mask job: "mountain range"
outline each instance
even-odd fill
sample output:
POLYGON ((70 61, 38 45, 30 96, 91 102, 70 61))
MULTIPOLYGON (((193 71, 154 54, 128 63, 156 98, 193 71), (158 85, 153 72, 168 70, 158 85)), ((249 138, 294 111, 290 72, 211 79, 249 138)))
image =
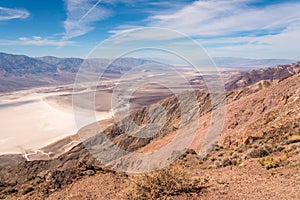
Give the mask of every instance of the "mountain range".
POLYGON ((248 70, 264 68, 274 67, 278 65, 284 65, 297 62, 296 60, 286 59, 251 59, 247 58, 229 57, 214 57, 213 60, 217 66, 217 67, 222 68, 236 70, 248 71, 248 70))
MULTIPOLYGON (((80 66, 84 63, 89 70, 90 71, 98 73, 104 71, 104 69, 111 61, 108 59, 90 59, 86 60, 79 58, 59 58, 51 56, 39 57, 34 58, 23 55, 15 55, 3 53, 0 53, 0 92, 14 91, 28 88, 45 86, 65 84, 73 83, 80 66)), ((227 69, 223 72, 228 75, 228 70, 241 72, 246 70, 270 67, 274 67, 277 65, 281 65, 296 62, 292 60, 282 59, 263 59, 261 60, 257 59, 235 58, 224 58, 218 57, 213 59, 217 66, 222 69, 227 69)), ((121 58, 114 61, 105 72, 106 74, 114 76, 119 76, 132 69, 133 67, 149 63, 158 63, 158 62, 151 60, 136 58, 121 58)), ((255 73, 253 74, 249 74, 248 83, 243 86, 253 83, 251 76, 259 76, 255 73)), ((272 79, 272 72, 268 72, 269 75, 264 79, 272 79)), ((279 79, 291 73, 285 72, 279 77, 279 79)), ((237 79, 242 76, 240 74, 233 73, 237 79)), ((232 82, 228 89, 236 88, 236 86, 232 86, 232 82)), ((290 70, 284 68, 280 71, 284 71, 290 70)), ((164 73, 164 69, 160 70, 164 73)), ((242 77, 246 77, 243 74, 242 77)), ((276 80, 276 75, 274 75, 274 76, 276 80)))
POLYGON ((90 59, 86 60, 79 58, 60 58, 49 56, 34 58, 23 55, 15 55, 3 53, 0 53, 0 92, 19 90, 28 88, 45 86, 65 84, 73 83, 77 73, 82 64, 91 72, 99 73, 105 70, 105 74, 119 75, 131 69, 136 66, 149 63, 156 63, 155 61, 133 58, 122 58, 115 60, 111 63, 111 61, 107 59, 90 59), (108 65, 110 66, 106 69, 104 68, 108 65))

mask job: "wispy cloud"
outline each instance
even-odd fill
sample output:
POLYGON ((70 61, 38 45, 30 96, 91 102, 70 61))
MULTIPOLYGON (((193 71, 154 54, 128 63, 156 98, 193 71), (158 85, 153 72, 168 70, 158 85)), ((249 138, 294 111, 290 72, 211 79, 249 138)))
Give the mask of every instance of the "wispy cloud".
POLYGON ((161 27, 169 27, 183 32, 192 36, 206 37, 217 36, 226 36, 234 34, 240 35, 244 32, 247 34, 256 34, 263 33, 267 34, 270 32, 274 33, 274 31, 283 29, 295 22, 300 21, 300 13, 298 12, 300 8, 300 2, 275 4, 262 7, 250 7, 247 3, 256 1, 254 0, 243 0, 239 1, 235 0, 215 0, 205 1, 201 0, 187 6, 172 14, 167 14, 155 15, 148 18, 149 22, 149 25, 161 27))
MULTIPOLYGON (((192 38, 205 48, 211 56, 230 56, 243 57, 266 58, 275 57, 299 59, 300 50, 294 42, 299 40, 300 30, 300 13, 298 12, 300 5, 300 1, 259 1, 259 6, 257 0, 199 0, 171 11, 167 9, 152 13, 144 22, 145 27, 154 27, 169 28, 172 30, 178 31, 192 38)), ((162 36, 157 32, 146 36, 141 32, 125 35, 134 29, 143 27, 124 23, 109 32, 118 39, 122 38, 121 42, 141 40, 140 44, 145 44, 147 40, 155 41, 168 40, 180 49, 184 48, 187 49, 186 45, 177 38, 167 35, 162 36)))
POLYGON ((64 35, 65 39, 69 39, 75 37, 86 34, 87 33, 94 29, 93 24, 94 22, 106 19, 112 15, 112 11, 109 10, 101 6, 100 7, 101 1, 102 0, 65 0, 67 12, 67 18, 65 22, 64 23, 65 33, 64 35))
POLYGON ((29 17, 30 15, 30 14, 27 10, 23 9, 17 9, 17 8, 15 9, 3 7, 0 7, 0 21, 16 19, 25 19, 29 17))
POLYGON ((21 45, 40 46, 55 46, 59 47, 66 46, 75 45, 77 44, 73 41, 59 40, 44 38, 43 38, 39 36, 34 36, 30 38, 26 37, 21 37, 17 40, 0 40, 0 45, 21 45))
POLYGON ((290 27, 278 34, 257 36, 231 37, 211 39, 209 40, 203 39, 199 39, 199 43, 204 45, 209 51, 214 56, 227 56, 244 57, 267 58, 283 58, 300 59, 300 48, 294 42, 299 41, 300 29, 300 23, 297 28, 290 27))
MULTIPOLYGON (((300 50, 294 42, 299 40, 300 30, 300 1, 289 1, 275 2, 265 1, 259 6, 254 5, 258 0, 199 0, 195 2, 178 9, 171 13, 162 11, 158 14, 151 15, 146 20, 146 27, 156 27, 169 28, 183 33, 195 39, 201 44, 208 49, 208 52, 215 56, 243 56, 266 57, 282 57, 299 58, 300 50)), ((114 33, 126 32, 126 24, 111 32, 114 33)))
POLYGON ((65 39, 67 39, 83 35, 91 31, 95 28, 95 22, 106 20, 118 12, 128 12, 128 16, 131 12, 135 12, 151 14, 155 14, 159 12, 158 10, 164 10, 173 11, 176 7, 177 9, 181 6, 186 5, 188 0, 183 0, 179 2, 175 2, 171 0, 162 1, 154 0, 156 1, 144 0, 65 0, 66 7, 67 13, 67 18, 64 23, 65 33, 65 39), (112 7, 116 8, 121 10, 113 11, 112 7), (126 4, 124 10, 120 9, 126 4), (127 10, 128 8, 133 10, 127 10))

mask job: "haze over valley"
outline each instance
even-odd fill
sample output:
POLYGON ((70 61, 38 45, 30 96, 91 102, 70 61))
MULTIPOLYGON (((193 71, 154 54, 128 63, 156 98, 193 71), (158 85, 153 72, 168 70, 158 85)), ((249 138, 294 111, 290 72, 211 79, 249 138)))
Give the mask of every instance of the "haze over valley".
MULTIPOLYGON (((103 74, 104 79, 101 84, 87 80, 78 88, 74 88, 74 84, 68 82, 75 82, 76 73, 83 64, 84 60, 76 58, 57 58, 53 57, 31 58, 26 56, 12 55, 2 53, 1 66, 2 72, 1 77, 3 94, 2 92, 0 99, 1 129, 2 133, 0 140, 2 144, 0 150, 1 154, 13 153, 34 154, 43 147, 74 134, 81 128, 97 121, 110 119, 114 117, 119 120, 126 116, 114 106, 112 101, 114 89, 121 85, 125 88, 133 82, 141 80, 143 76, 130 76, 122 80, 118 79, 136 66, 144 64, 153 64, 152 69, 158 62, 144 59, 130 58, 124 58, 113 62, 111 66, 103 74), (95 102, 90 102, 83 98, 84 105, 95 103, 96 119, 86 122, 82 125, 76 124, 72 102, 73 95, 86 97, 95 96, 95 102), (20 67, 8 68, 13 65, 20 67)), ((238 88, 248 86, 261 80, 279 80, 297 73, 299 69, 298 65, 283 65, 275 67, 269 67, 274 61, 285 63, 290 60, 256 60, 246 59, 244 64, 240 58, 232 59, 224 58, 224 60, 218 58, 217 62, 222 63, 227 70, 223 70, 220 74, 225 82, 225 88, 229 91, 238 88), (266 69, 257 69, 257 63, 264 65, 266 69), (229 64, 235 64, 234 59, 240 65, 228 67, 229 64), (246 69, 240 70, 243 65, 246 69)), ((117 97, 126 99, 131 98, 130 102, 120 103, 119 108, 130 107, 130 112, 152 104, 171 95, 176 91, 180 93, 187 89, 186 85, 176 86, 167 88, 154 84, 149 84, 138 88, 131 96, 117 97)), ((181 68, 178 66, 174 67, 187 79, 189 84, 197 91, 207 91, 207 83, 215 76, 210 74, 202 75, 191 66, 181 68)), ((160 63, 165 68, 160 68, 154 73, 158 81, 161 77, 166 80, 164 85, 170 85, 179 78, 167 70, 170 65, 160 63)), ((89 60, 86 65, 97 75, 110 63, 108 59, 89 60)), ((46 155, 52 152, 45 152, 46 155)), ((153 72, 150 72, 154 76, 153 72)))

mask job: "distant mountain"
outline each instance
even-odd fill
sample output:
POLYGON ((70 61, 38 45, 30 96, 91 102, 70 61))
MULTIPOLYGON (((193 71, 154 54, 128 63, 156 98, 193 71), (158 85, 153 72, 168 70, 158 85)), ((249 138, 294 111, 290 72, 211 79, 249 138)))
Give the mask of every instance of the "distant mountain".
POLYGON ((0 92, 24 89, 26 88, 43 86, 64 84, 73 83, 75 79, 76 74, 84 62, 84 68, 91 72, 97 73, 105 71, 106 74, 120 75, 136 66, 149 63, 157 63, 157 62, 149 60, 133 58, 123 58, 117 59, 112 62, 108 59, 90 59, 86 60, 78 58, 60 58, 49 56, 34 58, 23 55, 15 55, 3 53, 0 53, 0 92), (107 64, 109 66, 106 70, 107 64))
POLYGON ((296 74, 300 71, 300 62, 297 62, 297 63, 285 65, 279 65, 275 67, 271 67, 262 69, 247 71, 240 72, 240 74, 239 75, 235 75, 235 78, 232 78, 232 80, 226 83, 226 89, 229 90, 233 90, 233 89, 245 87, 253 84, 262 80, 280 80, 296 74))
MULTIPOLYGON (((123 58, 117 59, 112 62, 108 59, 90 59, 86 60, 79 58, 59 58, 51 56, 40 57, 34 58, 23 55, 15 55, 3 53, 0 53, 0 92, 10 91, 43 86, 64 84, 73 83, 80 67, 84 64, 84 66, 89 72, 98 73, 105 71, 105 74, 116 76, 119 76, 132 69, 133 67, 145 64, 158 63, 158 62, 146 59, 130 58, 123 58)), ((294 60, 278 59, 267 59, 261 60, 242 58, 223 58, 219 57, 213 59, 219 68, 228 69, 223 72, 230 80, 226 81, 228 89, 232 89, 247 86, 260 80, 279 79, 295 74, 290 67, 284 66, 288 63, 294 63, 294 60), (246 72, 251 69, 259 69, 262 68, 267 68, 269 69, 246 72), (235 71, 233 76, 227 71, 235 71), (272 68, 278 65, 283 65, 283 67, 272 68)), ((190 82, 193 84, 197 84, 204 77, 197 77, 190 82)), ((164 73, 164 68, 162 68, 162 73, 164 73)))
MULTIPOLYGON (((285 65, 277 65, 276 67, 272 67, 257 69, 250 70, 246 71, 242 70, 226 70, 221 72, 221 75, 225 84, 226 91, 230 91, 234 89, 247 87, 248 86, 263 80, 280 80, 296 74, 300 71, 300 62, 297 62, 297 63, 285 65)), ((209 79, 209 75, 200 75, 190 80, 190 84, 193 85, 199 85, 197 86, 205 85, 205 81, 209 79)))
POLYGON ((297 62, 296 60, 286 59, 252 59, 246 58, 228 57, 214 57, 213 60, 219 68, 242 70, 246 70, 263 68, 274 67, 278 65, 283 65, 297 62))
POLYGON ((0 53, 0 69, 1 73, 0 74, 9 75, 19 75, 32 74, 50 73, 54 73, 58 70, 55 66, 36 59, 23 55, 14 55, 2 53, 0 53))
POLYGON ((79 66, 84 62, 84 60, 79 58, 59 58, 52 56, 44 56, 46 57, 42 57, 36 58, 36 59, 48 64, 54 66, 60 70, 65 71, 74 72, 74 73, 78 71, 79 66))
POLYGON ((133 67, 149 63, 157 63, 157 62, 150 60, 141 59, 135 58, 123 58, 117 59, 113 61, 103 58, 91 59, 83 60, 85 59, 75 58, 59 58, 51 56, 47 56, 45 57, 44 57, 36 58, 50 65, 56 66, 58 70, 62 71, 66 71, 74 73, 78 72, 79 68, 84 62, 84 66, 92 72, 101 72, 105 70, 105 73, 121 74, 124 72, 131 70, 133 67))

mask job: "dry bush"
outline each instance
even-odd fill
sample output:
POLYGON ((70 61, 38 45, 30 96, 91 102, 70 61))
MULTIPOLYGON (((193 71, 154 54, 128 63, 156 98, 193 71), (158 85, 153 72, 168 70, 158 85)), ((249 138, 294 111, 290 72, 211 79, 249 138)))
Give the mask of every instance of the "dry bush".
POLYGON ((134 200, 135 199, 141 200, 156 199, 167 199, 167 197, 173 196, 185 193, 186 194, 199 193, 201 189, 200 185, 200 181, 195 179, 190 178, 185 170, 178 167, 170 167, 154 172, 135 176, 130 180, 128 189, 125 193, 125 198, 134 200))
POLYGON ((286 156, 285 158, 281 158, 275 159, 272 157, 270 158, 264 158, 258 159, 258 163, 262 166, 266 168, 268 170, 273 168, 277 168, 285 165, 288 163, 286 156))

